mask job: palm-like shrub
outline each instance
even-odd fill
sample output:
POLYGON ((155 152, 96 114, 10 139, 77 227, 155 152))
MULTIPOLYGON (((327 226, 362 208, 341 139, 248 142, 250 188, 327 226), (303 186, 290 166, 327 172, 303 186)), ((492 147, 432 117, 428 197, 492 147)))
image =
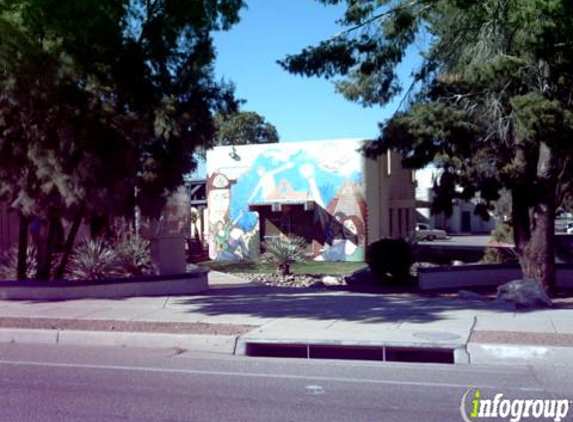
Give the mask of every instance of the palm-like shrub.
POLYGON ((264 242, 265 253, 263 257, 264 261, 272 263, 277 266, 277 271, 282 275, 290 275, 290 267, 293 263, 305 261, 307 258, 305 250, 307 245, 305 239, 300 237, 290 235, 286 237, 278 237, 272 238, 264 242))
POLYGON ((67 274, 68 278, 78 280, 92 280, 121 277, 125 275, 125 271, 122 269, 121 262, 118 254, 104 239, 82 240, 72 254, 67 270, 67 274))
POLYGON ((122 269, 127 276, 134 276, 153 275, 157 273, 156 267, 153 262, 150 250, 150 242, 142 237, 135 235, 126 234, 121 236, 116 245, 115 250, 118 256, 122 269))
MULTIPOLYGON (((13 280, 17 279, 18 248, 15 246, 0 256, 0 279, 13 280)), ((26 254, 26 270, 25 275, 28 280, 34 278, 37 266, 37 257, 36 248, 30 245, 27 249, 26 254)))

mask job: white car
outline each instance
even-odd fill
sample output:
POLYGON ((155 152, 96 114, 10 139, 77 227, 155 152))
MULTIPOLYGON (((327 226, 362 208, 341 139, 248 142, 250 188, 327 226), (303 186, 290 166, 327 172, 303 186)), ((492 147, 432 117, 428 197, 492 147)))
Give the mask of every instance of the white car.
POLYGON ((444 230, 431 228, 428 224, 421 223, 417 223, 415 230, 416 239, 423 240, 432 241, 438 239, 448 239, 447 233, 444 230))

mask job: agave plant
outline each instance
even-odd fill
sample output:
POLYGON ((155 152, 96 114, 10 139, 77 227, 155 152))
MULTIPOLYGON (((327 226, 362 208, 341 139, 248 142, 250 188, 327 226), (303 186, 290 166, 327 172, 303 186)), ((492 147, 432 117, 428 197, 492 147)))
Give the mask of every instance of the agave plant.
MULTIPOLYGON (((17 279, 18 248, 15 246, 0 256, 0 279, 13 280, 17 279)), ((30 279, 34 278, 37 265, 37 255, 36 248, 31 245, 27 247, 26 256, 26 268, 25 275, 26 279, 30 279)))
POLYGON ((293 263, 305 261, 307 258, 305 251, 307 245, 305 239, 297 236, 290 235, 285 237, 274 237, 264 242, 264 246, 266 251, 263 260, 273 263, 277 266, 277 272, 284 276, 290 274, 290 268, 293 263))
POLYGON ((67 268, 67 274, 70 279, 81 280, 92 280, 119 277, 125 276, 125 272, 122 268, 121 261, 118 254, 105 240, 99 238, 94 240, 89 239, 81 241, 74 251, 67 268))
POLYGON ((119 239, 115 246, 115 250, 117 254, 123 271, 129 276, 155 275, 157 272, 156 268, 153 262, 150 250, 150 242, 140 236, 128 234, 124 234, 119 239))

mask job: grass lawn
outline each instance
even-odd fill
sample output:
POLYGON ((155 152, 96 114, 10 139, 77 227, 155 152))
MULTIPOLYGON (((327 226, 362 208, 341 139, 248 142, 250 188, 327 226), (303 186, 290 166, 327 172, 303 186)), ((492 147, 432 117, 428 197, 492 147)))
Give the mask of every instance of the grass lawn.
MULTIPOLYGON (((353 272, 366 266, 365 262, 330 262, 308 261, 307 262, 292 264, 291 271, 295 274, 329 274, 336 275, 340 274, 345 275, 353 272)), ((272 273, 276 272, 275 266, 271 264, 261 263, 235 262, 219 261, 206 261, 198 263, 198 265, 206 266, 213 270, 228 273, 272 273)))

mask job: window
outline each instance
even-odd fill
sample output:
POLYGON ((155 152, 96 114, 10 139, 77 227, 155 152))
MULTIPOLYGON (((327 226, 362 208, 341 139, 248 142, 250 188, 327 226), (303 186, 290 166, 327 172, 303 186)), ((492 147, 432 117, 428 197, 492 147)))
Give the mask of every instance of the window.
POLYGON ((386 154, 387 162, 387 176, 391 176, 392 169, 390 168, 392 167, 391 152, 389 149, 386 154))
POLYGON ((393 210, 391 207, 389 210, 389 233, 390 237, 393 237, 393 210))

